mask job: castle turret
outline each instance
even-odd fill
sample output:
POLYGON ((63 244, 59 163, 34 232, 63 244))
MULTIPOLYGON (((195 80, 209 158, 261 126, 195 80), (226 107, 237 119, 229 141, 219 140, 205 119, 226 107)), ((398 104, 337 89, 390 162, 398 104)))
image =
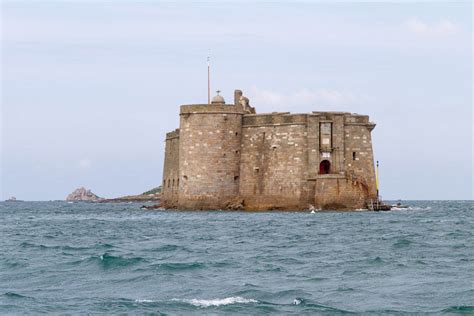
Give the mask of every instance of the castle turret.
POLYGON ((163 171, 162 194, 162 200, 163 206, 168 207, 176 207, 178 202, 179 178, 179 128, 174 131, 170 132, 166 134, 165 147, 164 167, 163 171))
POLYGON ((234 104, 225 104, 223 96, 217 95, 212 99, 211 104, 204 104, 182 105, 180 115, 179 188, 178 204, 181 209, 209 209, 224 208, 238 195, 239 186, 240 151, 241 141, 242 119, 243 112, 241 107, 234 104))

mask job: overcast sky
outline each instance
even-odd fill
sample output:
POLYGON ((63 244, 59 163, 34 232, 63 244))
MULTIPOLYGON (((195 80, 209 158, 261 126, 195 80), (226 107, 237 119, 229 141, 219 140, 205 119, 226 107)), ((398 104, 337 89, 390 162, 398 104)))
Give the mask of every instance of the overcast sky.
POLYGON ((472 6, 470 2, 446 3, 303 2, 215 3, 108 1, 52 2, 2 1, 2 46, 1 81, 2 93, 1 200, 12 196, 27 200, 63 199, 77 187, 85 186, 100 196, 109 197, 140 193, 161 183, 165 133, 178 127, 179 104, 207 102, 206 57, 210 51, 212 68, 212 90, 220 89, 226 100, 231 102, 234 88, 242 89, 258 112, 289 111, 296 113, 325 110, 355 112, 368 115, 378 125, 372 132, 375 159, 381 163, 381 195, 388 199, 473 199, 472 128, 472 6))

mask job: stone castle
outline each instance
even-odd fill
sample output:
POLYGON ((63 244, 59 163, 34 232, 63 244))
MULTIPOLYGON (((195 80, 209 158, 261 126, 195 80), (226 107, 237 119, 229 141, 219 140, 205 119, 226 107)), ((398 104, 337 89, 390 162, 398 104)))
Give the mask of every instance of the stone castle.
POLYGON ((369 116, 345 112, 313 112, 305 114, 292 114, 285 112, 258 114, 240 90, 235 90, 233 104, 227 104, 219 94, 213 98, 211 104, 200 104, 182 105, 180 109, 180 128, 166 134, 166 140, 162 192, 163 207, 183 209, 234 209, 257 210, 304 210, 309 208, 346 210, 364 208, 369 201, 377 198, 374 164, 371 136, 375 124, 369 121, 369 116))

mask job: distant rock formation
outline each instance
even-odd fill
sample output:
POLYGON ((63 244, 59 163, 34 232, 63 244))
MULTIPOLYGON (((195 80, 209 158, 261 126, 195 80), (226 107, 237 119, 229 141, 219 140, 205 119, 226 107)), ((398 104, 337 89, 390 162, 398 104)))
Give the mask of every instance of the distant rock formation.
POLYGON ((103 199, 104 198, 99 197, 93 193, 89 190, 88 190, 83 187, 82 187, 75 190, 70 194, 67 196, 66 201, 99 201, 103 199))

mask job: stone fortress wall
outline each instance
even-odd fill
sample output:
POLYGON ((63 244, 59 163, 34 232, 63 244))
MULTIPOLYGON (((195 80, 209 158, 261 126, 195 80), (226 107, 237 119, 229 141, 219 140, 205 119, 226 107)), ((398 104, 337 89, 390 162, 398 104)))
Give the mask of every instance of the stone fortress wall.
POLYGON ((216 209, 239 208, 250 210, 307 210, 311 205, 323 209, 355 209, 365 207, 367 200, 376 198, 375 177, 371 137, 371 132, 375 125, 369 121, 368 116, 344 112, 314 112, 305 114, 275 113, 257 114, 239 89, 234 92, 234 104, 226 104, 221 96, 214 97, 212 104, 182 105, 180 116, 180 129, 167 134, 163 178, 163 206, 184 209, 216 209))
POLYGON ((226 208, 225 202, 237 196, 239 191, 240 146, 242 118, 243 112, 234 105, 192 105, 182 107, 180 115, 180 137, 179 168, 182 181, 180 185, 179 206, 188 209, 219 208, 226 208))

